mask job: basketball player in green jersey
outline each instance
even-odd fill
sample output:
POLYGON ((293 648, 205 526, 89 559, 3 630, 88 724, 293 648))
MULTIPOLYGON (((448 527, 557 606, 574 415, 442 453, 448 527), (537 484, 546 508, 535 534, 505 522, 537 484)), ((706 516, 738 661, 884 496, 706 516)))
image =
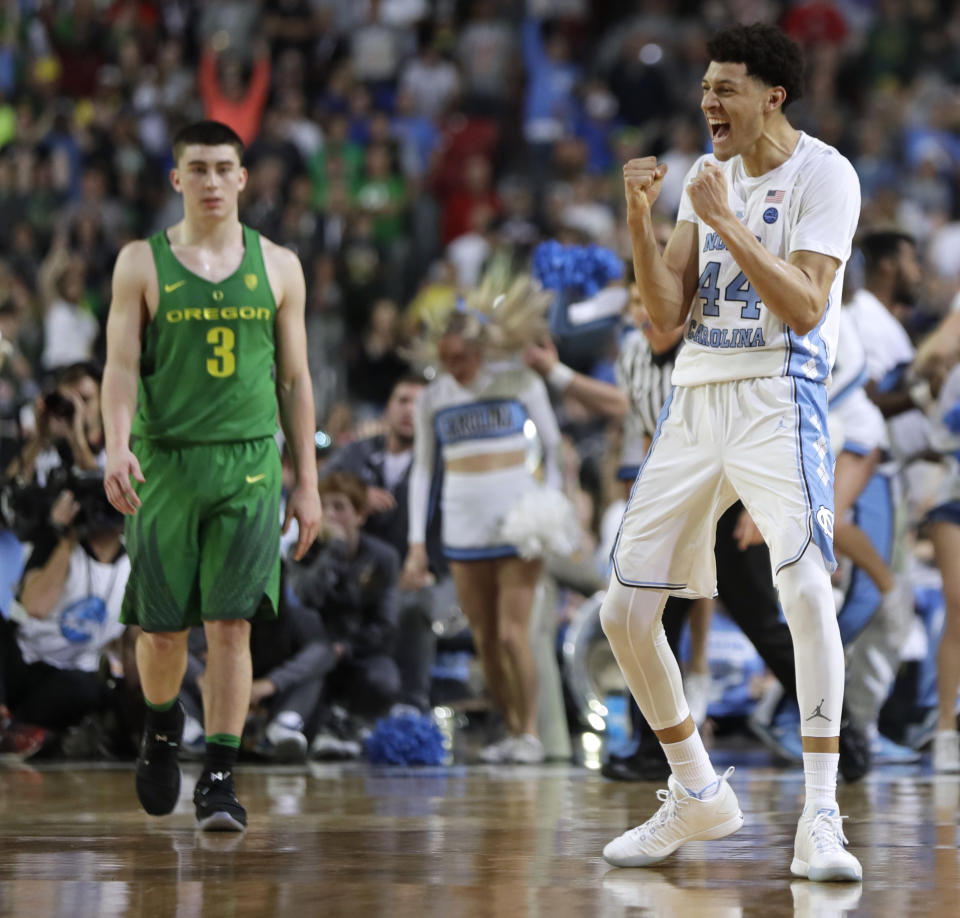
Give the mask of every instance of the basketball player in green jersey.
POLYGON ((296 466, 296 483, 287 502, 283 532, 295 518, 300 530, 294 557, 302 557, 318 532, 321 516, 314 445, 315 415, 306 351, 304 274, 296 256, 240 223, 237 200, 247 180, 241 139, 226 125, 208 121, 186 126, 174 138, 171 183, 184 202, 184 219, 162 233, 124 245, 115 264, 103 388, 107 457, 105 490, 112 505, 127 515, 126 538, 132 566, 123 606, 122 620, 142 627, 135 654, 148 711, 136 773, 137 796, 147 813, 160 816, 173 811, 180 793, 178 754, 184 716, 178 697, 186 665, 188 627, 203 624, 209 649, 203 688, 207 756, 193 797, 200 829, 243 831, 247 814, 236 798, 232 776, 251 691, 250 620, 275 616, 278 601, 281 467, 275 438, 278 414, 296 466))

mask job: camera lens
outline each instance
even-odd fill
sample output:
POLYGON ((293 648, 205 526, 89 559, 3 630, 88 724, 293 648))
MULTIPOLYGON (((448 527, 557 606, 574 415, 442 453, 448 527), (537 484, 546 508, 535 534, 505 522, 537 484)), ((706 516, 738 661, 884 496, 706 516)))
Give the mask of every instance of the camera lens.
POLYGON ((73 420, 75 412, 75 405, 71 400, 58 391, 53 391, 46 396, 44 400, 45 410, 52 416, 69 422, 73 420))

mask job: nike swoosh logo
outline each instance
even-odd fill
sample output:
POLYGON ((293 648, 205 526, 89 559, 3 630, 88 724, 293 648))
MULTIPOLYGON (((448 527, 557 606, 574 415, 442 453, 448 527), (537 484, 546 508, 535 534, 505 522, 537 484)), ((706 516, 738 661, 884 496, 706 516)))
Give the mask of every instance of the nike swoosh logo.
POLYGON ((165 284, 164 287, 165 293, 170 293, 174 291, 182 286, 186 284, 186 280, 182 280, 172 284, 165 284))
POLYGON ((258 482, 266 477, 265 473, 262 473, 254 476, 248 475, 246 477, 246 482, 252 484, 258 482))

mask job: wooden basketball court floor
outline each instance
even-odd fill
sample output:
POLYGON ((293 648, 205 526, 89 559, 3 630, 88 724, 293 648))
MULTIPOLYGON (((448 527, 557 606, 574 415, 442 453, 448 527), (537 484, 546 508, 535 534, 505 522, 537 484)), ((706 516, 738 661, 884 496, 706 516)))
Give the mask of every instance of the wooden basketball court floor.
POLYGON ((749 916, 960 916, 960 859, 957 827, 960 777, 936 777, 920 769, 877 770, 860 784, 840 786, 840 799, 852 848, 864 865, 863 885, 809 883, 789 876, 793 837, 803 782, 798 771, 742 764, 732 779, 747 820, 739 834, 718 842, 690 844, 654 870, 611 869, 599 856, 605 841, 654 811, 656 784, 612 784, 586 768, 565 765, 528 767, 458 766, 447 768, 383 769, 360 764, 240 768, 237 787, 251 817, 244 835, 196 833, 190 797, 198 769, 187 766, 181 799, 173 815, 158 820, 141 813, 134 796, 132 766, 8 765, 0 768, 0 915, 69 918, 139 916, 189 918, 237 918, 331 916, 687 916, 718 918, 749 916))

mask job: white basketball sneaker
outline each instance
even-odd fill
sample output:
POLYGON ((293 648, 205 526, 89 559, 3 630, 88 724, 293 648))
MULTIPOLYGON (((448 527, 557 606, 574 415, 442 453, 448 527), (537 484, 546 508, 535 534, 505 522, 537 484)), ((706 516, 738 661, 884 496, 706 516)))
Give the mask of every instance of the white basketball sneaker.
POLYGON ((264 732, 269 745, 267 754, 279 763, 301 763, 306 761, 308 749, 308 740, 298 725, 302 725, 302 718, 295 712, 283 711, 268 724, 264 732))
POLYGON ((932 759, 933 769, 936 773, 944 773, 949 774, 960 773, 960 738, 957 731, 938 731, 934 734, 932 759))
POLYGON ((507 761, 518 764, 538 764, 544 762, 545 754, 541 739, 531 734, 524 734, 513 738, 513 742, 507 754, 507 761))
POLYGON ((479 759, 483 762, 489 764, 500 764, 511 761, 510 759, 515 737, 508 735, 502 739, 486 746, 479 752, 479 759))
POLYGON ((607 844, 603 851, 603 858, 614 867, 643 867, 658 863, 686 842, 718 839, 734 833, 743 825, 743 818, 737 799, 727 780, 735 770, 732 766, 718 779, 719 787, 707 800, 691 795, 671 774, 668 780, 668 788, 659 790, 657 795, 662 804, 659 810, 643 824, 630 830, 607 844))
POLYGON ((799 820, 795 841, 794 857, 790 868, 793 875, 807 878, 813 881, 846 881, 859 882, 862 878, 862 869, 858 860, 843 847, 848 841, 843 832, 842 819, 836 808, 821 808, 808 813, 805 809, 799 820))

